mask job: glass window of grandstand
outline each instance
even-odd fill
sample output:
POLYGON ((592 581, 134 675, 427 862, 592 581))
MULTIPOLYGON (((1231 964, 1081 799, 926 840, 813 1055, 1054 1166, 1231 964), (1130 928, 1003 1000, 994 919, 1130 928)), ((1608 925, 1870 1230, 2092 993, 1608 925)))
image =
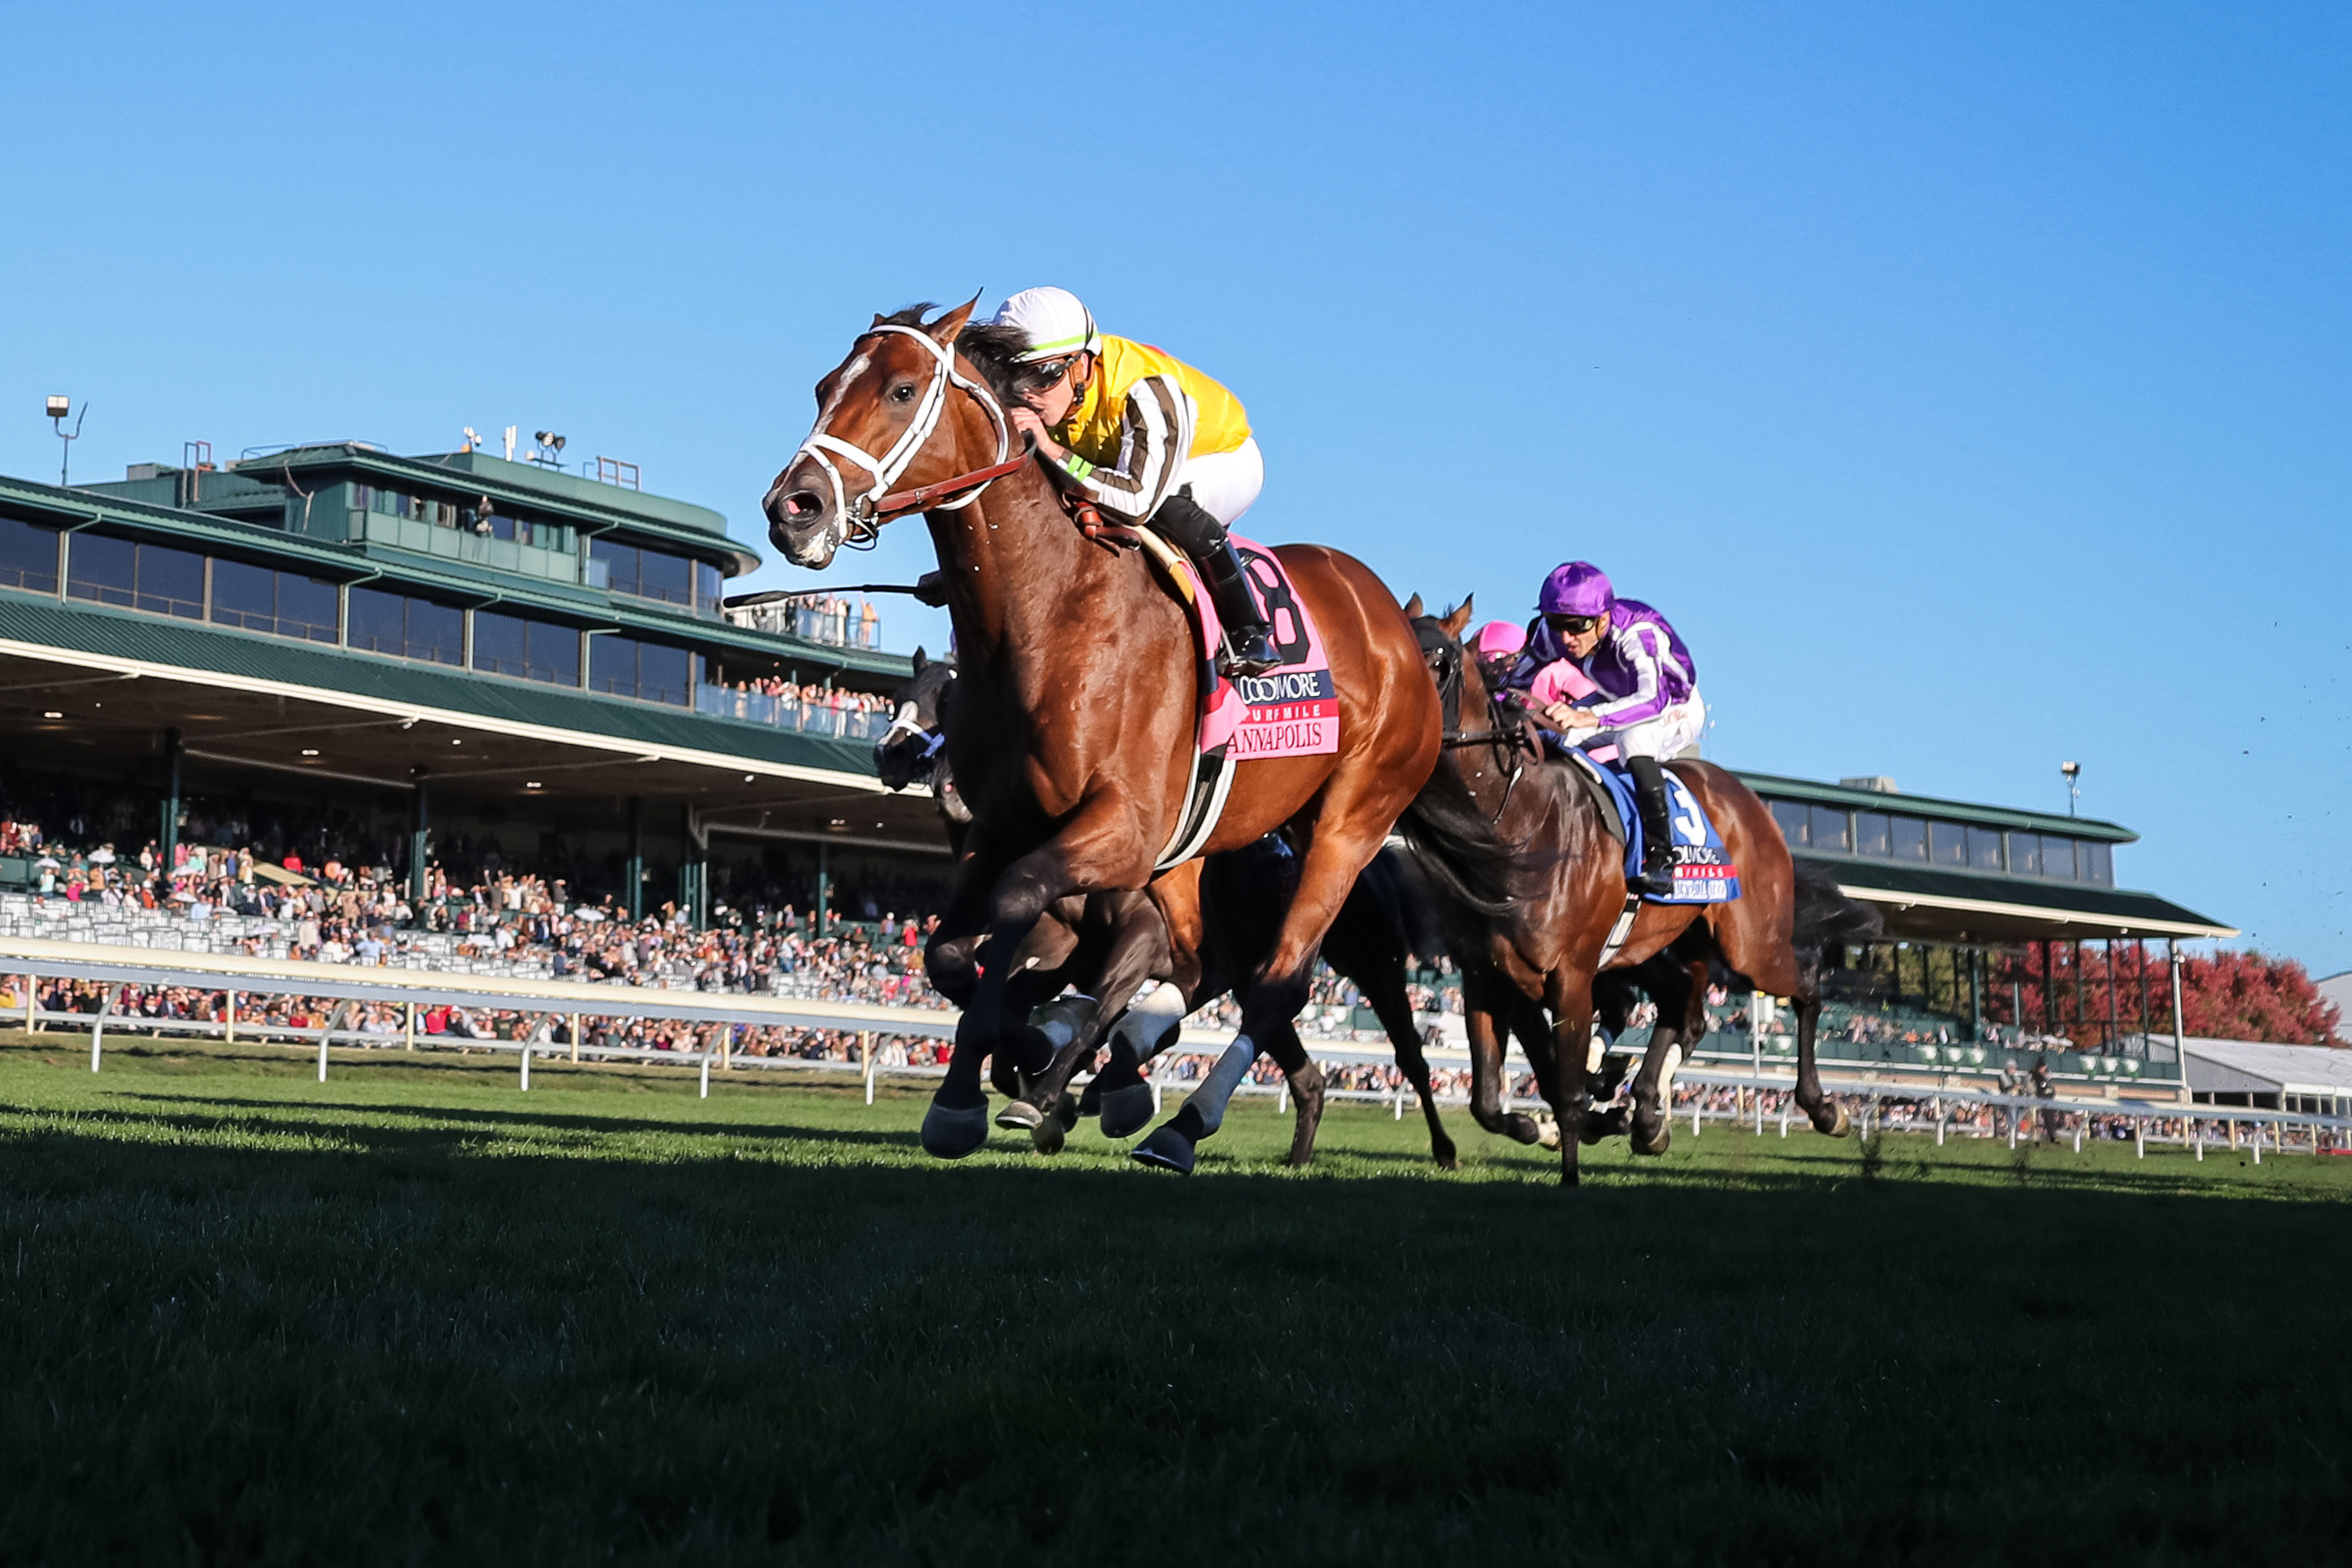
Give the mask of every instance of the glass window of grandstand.
POLYGON ((53 530, 39 527, 13 519, 0 519, 0 586, 53 594, 57 588, 58 534, 53 530))
POLYGON ((463 664, 463 610, 427 599, 368 587, 353 587, 350 597, 350 646, 356 649, 455 666, 463 664))
POLYGON ((1890 817, 1893 858, 1911 863, 1926 863, 1929 859, 1928 824, 1922 819, 1904 816, 1890 817))
POLYGON ((2003 869, 2001 835, 1999 830, 1971 826, 1966 831, 1970 868, 1980 871, 1999 872, 2003 869))
POLYGON ((695 563, 682 557, 598 538, 590 542, 590 583, 618 592, 688 606, 694 604, 695 563))
POLYGON ((2075 845, 2079 880, 2104 885, 2113 885, 2112 857, 2112 845, 2106 842, 2082 841, 2075 845))
POLYGON ((1928 825, 1931 863, 1940 866, 1963 867, 1968 865, 1967 829, 1961 824, 1932 820, 1928 825))
POLYGON ((226 560, 213 561, 210 618, 214 623, 252 631, 330 643, 337 641, 338 587, 332 581, 226 560))
POLYGON ((2008 869, 2012 875, 2041 875, 2040 840, 2039 835, 2022 832, 2012 832, 2007 835, 2008 869))
POLYGON ((82 534, 75 538, 70 554, 69 594, 96 602, 180 618, 201 619, 204 613, 205 557, 191 552, 96 534, 82 534))
POLYGON ((1807 847, 1809 842, 1809 809, 1801 803, 1774 800, 1769 803, 1769 809, 1787 844, 1792 848, 1807 847))
POLYGON ((1859 811, 1854 816, 1856 838, 1855 852, 1860 855, 1884 858, 1892 855, 1891 819, 1885 812, 1859 811))
POLYGON ((1845 854, 1852 853, 1849 814, 1843 809, 1815 805, 1810 808, 1809 837, 1811 847, 1815 852, 1845 854))
POLYGON ((2054 835, 2041 835, 2039 839, 2038 874, 2055 879, 2072 880, 2076 877, 2075 846, 2074 840, 2054 835))
POLYGON ((597 635, 590 640, 589 687, 596 692, 689 707, 693 697, 694 656, 684 649, 612 635, 597 635))
POLYGON ((474 616, 473 665, 476 670, 565 686, 580 685, 580 631, 574 627, 492 611, 477 611, 474 616))

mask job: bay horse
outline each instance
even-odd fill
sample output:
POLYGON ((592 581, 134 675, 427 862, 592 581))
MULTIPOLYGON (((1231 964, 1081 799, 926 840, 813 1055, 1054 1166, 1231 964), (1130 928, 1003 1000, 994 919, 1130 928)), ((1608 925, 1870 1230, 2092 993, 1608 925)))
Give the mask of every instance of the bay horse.
POLYGON ((1526 1018, 1528 1004, 1538 1003, 1550 1014, 1550 1048, 1530 1061, 1558 1122, 1562 1185, 1577 1183, 1577 1148, 1589 1138, 1589 1053, 1596 978, 1604 969, 1634 971, 1658 1008, 1658 1020, 1634 1087, 1631 1139, 1636 1153, 1662 1153, 1669 1135, 1658 1086, 1672 1049, 1705 1034, 1704 991, 1714 962, 1766 995, 1789 997, 1797 1025, 1796 1101, 1818 1132, 1839 1138, 1849 1131, 1847 1114, 1821 1090, 1815 1063, 1820 959, 1827 943, 1874 933, 1879 918, 1817 874, 1801 876, 1765 804, 1727 771, 1694 758, 1669 765, 1710 815, 1741 878, 1741 896, 1720 904, 1642 904, 1614 950, 1609 939, 1626 902, 1623 845, 1607 830, 1599 805, 1564 760, 1528 755, 1516 713, 1495 704, 1476 660, 1466 658, 1460 638, 1472 615, 1470 600, 1445 617, 1420 614, 1418 596, 1407 606, 1440 690, 1450 754, 1469 791, 1506 839, 1523 846, 1539 869, 1494 937, 1488 963, 1466 967, 1464 1004, 1478 1088, 1473 1113, 1492 1130, 1503 1130, 1491 1088, 1503 1061, 1496 1025, 1526 1018), (1465 712, 1486 727, 1465 732, 1465 712))
MULTIPOLYGON (((1041 1153, 1056 1153, 1080 1112, 1098 1116, 1105 1138, 1132 1136, 1148 1118, 1151 1094, 1140 1067, 1175 1040, 1184 1017, 1248 980, 1276 938, 1297 863, 1287 847, 1272 838, 1215 856, 1204 865, 1202 926, 1210 949, 1182 967, 1170 951, 1149 978, 1173 990, 1175 1000, 1112 1021, 1110 1056, 1090 1078, 1082 1103, 1059 1094, 1067 1080, 1038 1084, 1045 1114, 1026 1125, 1041 1153)), ((1437 1110, 1430 1070, 1407 989, 1408 961, 1444 947, 1427 892, 1399 851, 1384 847, 1357 879, 1323 939, 1321 961, 1356 987, 1389 1037, 1399 1067, 1415 1091, 1430 1134, 1432 1157, 1442 1169, 1458 1168, 1458 1152, 1437 1110)), ((916 650, 909 679, 892 693, 893 724, 874 746, 877 776, 893 791, 924 782, 934 793, 951 851, 961 854, 970 812, 961 806, 941 718, 955 687, 955 665, 916 650)), ((1127 894, 1058 900, 1024 946, 1036 963, 1019 981, 1100 997, 1107 936, 1122 922, 1111 901, 1127 894)), ((1293 1026, 1277 1030, 1262 1043, 1289 1081, 1296 1113, 1289 1165, 1304 1166, 1312 1156, 1323 1098, 1322 1078, 1293 1026)), ((1057 1018, 1074 1048, 1088 1013, 1057 1018)))
MULTIPOLYGON (((1198 949, 1198 866, 1162 867, 1195 778, 1198 666, 1186 613, 1137 557, 1107 548, 1072 525, 1052 478, 1012 442, 1010 364, 977 365, 957 347, 975 301, 926 322, 927 306, 876 319, 817 386, 818 420, 763 498, 773 544, 795 564, 822 570, 841 547, 870 543, 891 518, 922 511, 932 536, 959 649, 958 695, 946 718, 960 788, 975 815, 951 904, 925 951, 932 982, 964 1008, 947 1074, 923 1123, 925 1150, 956 1159, 986 1141, 982 1062, 1002 1051, 1028 1069, 1052 1059, 1006 997, 1011 962, 975 962, 983 938, 993 955, 1015 955, 1048 908, 1063 897, 1146 889, 1182 946, 1198 949)), ((1257 1046, 1301 1007, 1315 950, 1357 876, 1398 824, 1430 849, 1433 869, 1465 905, 1498 914, 1507 901, 1512 859, 1441 760, 1439 701, 1410 622, 1368 567, 1328 547, 1289 546, 1275 551, 1323 636, 1339 698, 1336 754, 1240 761, 1208 853, 1235 848, 1287 828, 1303 847, 1295 894, 1249 992, 1240 1038, 1176 1116, 1135 1152, 1148 1162, 1187 1172, 1257 1046)))

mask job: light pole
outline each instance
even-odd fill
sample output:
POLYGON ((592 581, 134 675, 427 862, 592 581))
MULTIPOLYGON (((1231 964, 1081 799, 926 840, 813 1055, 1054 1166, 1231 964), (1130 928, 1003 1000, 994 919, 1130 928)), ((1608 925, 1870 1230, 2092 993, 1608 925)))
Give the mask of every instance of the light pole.
POLYGON ((52 395, 46 398, 46 411, 61 442, 61 488, 69 488, 70 443, 79 438, 83 422, 87 419, 88 406, 85 402, 71 434, 64 429, 63 421, 71 411, 71 400, 68 396, 52 395))
POLYGON ((2066 782, 2069 795, 2069 817, 2077 816, 2077 807, 2079 800, 2079 778, 2081 771, 2081 765, 2074 761, 2061 762, 2060 771, 2066 782))

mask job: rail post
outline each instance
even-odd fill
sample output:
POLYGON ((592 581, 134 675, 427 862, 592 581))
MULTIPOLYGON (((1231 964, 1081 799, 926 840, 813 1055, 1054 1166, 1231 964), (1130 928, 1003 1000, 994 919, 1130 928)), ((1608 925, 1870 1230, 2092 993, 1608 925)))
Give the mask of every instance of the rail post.
POLYGON ((225 1011, 224 1015, 225 1027, 224 1043, 234 1045, 236 1036, 237 1005, 238 993, 232 989, 225 993, 225 1011))
POLYGON ((1402 1087, 1398 1086, 1392 1090, 1392 1105, 1393 1109, 1392 1120, 1401 1122, 1403 1112, 1404 1092, 1402 1087))
POLYGON ((2146 1152, 2145 1136, 2146 1132, 2146 1117, 2134 1117, 2134 1135, 2136 1158, 2144 1160, 2146 1152))
POLYGON ((530 1088, 530 1068, 533 1040, 536 1029, 527 1029, 520 1038, 520 1092, 528 1092, 530 1088))
POLYGON ((575 1012, 570 1015, 570 1034, 571 1060, 576 1064, 580 1061, 581 1039, 583 1027, 583 1014, 575 1012))
POLYGON ((25 1002, 26 1027, 28 1033, 36 1033, 40 1030, 37 1012, 37 977, 28 973, 26 977, 25 1002))
POLYGON ((2088 1117, 2078 1114, 2074 1119, 2073 1138, 2073 1152, 2079 1156, 2082 1150, 2084 1124, 2088 1117))
POLYGON ((93 1020, 91 1069, 94 1074, 101 1070, 101 1060, 105 1022, 118 995, 120 987, 111 986, 102 989, 100 1009, 93 1020))
POLYGON ((416 1048, 418 1016, 418 1005, 412 1001, 405 1005, 404 1037, 404 1049, 412 1053, 416 1048))
POLYGON ((2256 1123, 2251 1141, 2252 1162, 2257 1168, 2262 1162, 2262 1129, 2261 1124, 2256 1123))
POLYGON ((863 1076, 864 1102, 869 1107, 873 1104, 875 1095, 875 1074, 871 1031, 861 1029, 858 1034, 861 1068, 863 1076))
POLYGON ((711 1048, 707 1032, 703 1037, 701 1053, 699 1098, 707 1099, 709 1091, 710 1078, 711 1048))
POLYGON ((1778 1131, 1780 1139, 1785 1140, 1788 1134, 1790 1124, 1789 1105, 1793 1094, 1782 1097, 1778 1121, 1778 1131))

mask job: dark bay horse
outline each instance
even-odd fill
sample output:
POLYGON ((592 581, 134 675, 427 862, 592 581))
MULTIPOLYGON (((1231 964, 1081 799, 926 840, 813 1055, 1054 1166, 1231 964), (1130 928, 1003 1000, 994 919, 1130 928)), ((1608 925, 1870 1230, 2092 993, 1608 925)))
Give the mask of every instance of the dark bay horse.
MULTIPOLYGON (((1135 556, 1106 549, 1074 528, 1047 471, 1014 455, 1001 367, 979 367, 957 349, 971 304, 926 323, 920 309, 876 320, 817 387, 818 421, 764 498, 773 543, 794 563, 822 569, 843 545, 868 541, 891 516, 925 512, 960 648, 958 694, 947 718, 959 788, 975 812, 955 895, 925 954, 933 983, 965 1007, 947 1076, 924 1123, 924 1148, 951 1159, 980 1146, 988 1131, 981 1062, 998 1050, 1038 1059, 1024 1013, 1006 1006, 1010 963, 974 961, 983 937, 993 955, 1015 954, 1048 908, 1060 898, 1149 887, 1180 822, 1194 775, 1198 667, 1186 614, 1135 556)), ((1401 820, 1465 904, 1495 912, 1506 902, 1511 860, 1440 762, 1440 706, 1411 624, 1369 568, 1329 548, 1292 545, 1276 552, 1322 634, 1338 692, 1337 754, 1240 762, 1209 852, 1234 849, 1286 828, 1302 847, 1296 891, 1246 1001, 1238 1065, 1222 1061, 1177 1116, 1136 1153, 1187 1170, 1259 1040, 1296 1015, 1318 945, 1356 878, 1401 820)), ((1198 925, 1197 877, 1165 876, 1152 901, 1177 932, 1198 925)))
POLYGON ((1595 979, 1603 969, 1636 971, 1658 1008, 1658 1021, 1635 1084, 1631 1136, 1636 1152, 1661 1152, 1668 1137, 1658 1083, 1673 1047, 1705 1034, 1704 993, 1711 965, 1717 962, 1761 992, 1790 998, 1797 1024, 1797 1102, 1818 1132, 1841 1137, 1848 1131, 1846 1112, 1823 1094, 1815 1067, 1819 965, 1825 944, 1875 931, 1878 917, 1817 876, 1800 879, 1779 830, 1762 801, 1730 773, 1695 759, 1669 765, 1706 808, 1740 874, 1741 897, 1720 905, 1642 905, 1618 948, 1608 953, 1610 934, 1626 902, 1623 847, 1607 830, 1599 807, 1565 761, 1529 755, 1512 714, 1495 706, 1476 660, 1466 659, 1460 638, 1473 610, 1467 601, 1446 617, 1415 614, 1415 628, 1438 680, 1452 756, 1469 790, 1506 839, 1524 846, 1540 869, 1494 939, 1490 963, 1465 969, 1465 1008, 1479 1087, 1473 1109, 1482 1123, 1503 1131, 1489 1085, 1501 1071, 1498 1024, 1525 1018, 1529 1004, 1539 1003, 1551 1017, 1551 1048, 1532 1065, 1559 1122, 1563 1184, 1577 1182, 1577 1147, 1585 1139, 1595 979))
MULTIPOLYGON (((1211 949, 1182 968, 1192 985, 1180 986, 1173 952, 1149 979, 1172 988, 1177 1000, 1112 1025, 1110 1058, 1089 1082, 1084 1102, 1107 1138, 1129 1137, 1147 1119, 1151 1096, 1139 1068, 1176 1038, 1184 1015, 1249 980, 1276 938, 1296 868, 1295 857, 1276 838, 1217 855, 1203 866, 1203 928, 1211 949)), ((1323 939, 1321 960, 1356 987, 1387 1032, 1399 1066, 1415 1090, 1430 1133, 1433 1159, 1443 1168, 1456 1169, 1459 1155, 1438 1113, 1430 1071, 1407 989, 1408 961, 1440 952, 1445 940, 1428 914, 1433 901, 1399 851, 1385 847, 1359 876, 1323 939)), ((926 783, 937 797, 950 848, 960 854, 970 813, 962 807, 942 734, 942 715, 954 688, 955 664, 928 659, 918 647, 909 680, 893 693, 894 721, 874 747, 877 774, 888 789, 926 783)), ((1040 965, 1022 977, 1058 991, 1066 986, 1093 997, 1102 991, 1103 936, 1121 922, 1104 897, 1058 900, 1026 945, 1040 965)), ((1262 1042, 1290 1082, 1296 1113, 1290 1165, 1310 1162, 1323 1098, 1321 1076, 1292 1026, 1262 1042)), ((1028 1127, 1041 1152, 1055 1152, 1076 1117, 1065 1097, 1028 1127)))

